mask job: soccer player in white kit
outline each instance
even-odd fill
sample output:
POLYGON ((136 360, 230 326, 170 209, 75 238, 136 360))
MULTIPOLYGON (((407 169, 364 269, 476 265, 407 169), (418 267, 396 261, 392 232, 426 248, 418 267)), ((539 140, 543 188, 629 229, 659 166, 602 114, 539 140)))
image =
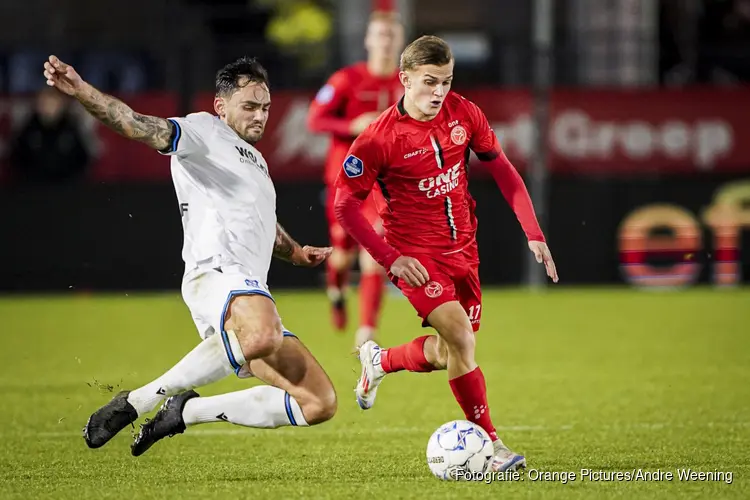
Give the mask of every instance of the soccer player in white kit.
POLYGON ((77 99, 92 115, 122 135, 144 143, 171 158, 171 170, 182 217, 184 233, 183 258, 186 267, 181 290, 203 341, 167 372, 142 388, 121 392, 89 418, 83 433, 89 448, 100 448, 121 430, 168 398, 153 418, 145 422, 130 448, 133 455, 139 456, 160 439, 184 432, 188 425, 224 421, 250 427, 309 426, 331 419, 336 411, 336 395, 329 377, 300 340, 283 326, 266 281, 272 255, 300 266, 317 266, 330 255, 331 248, 302 247, 290 237, 276 221, 276 194, 265 160, 254 145, 262 136, 269 112, 270 94, 266 70, 254 59, 241 58, 216 73, 215 115, 203 112, 180 118, 166 119, 139 114, 114 97, 105 95, 84 81, 71 66, 51 55, 43 67, 47 84, 77 99), (241 377, 255 376, 269 385, 208 397, 200 397, 193 389, 219 380, 233 373, 241 377))

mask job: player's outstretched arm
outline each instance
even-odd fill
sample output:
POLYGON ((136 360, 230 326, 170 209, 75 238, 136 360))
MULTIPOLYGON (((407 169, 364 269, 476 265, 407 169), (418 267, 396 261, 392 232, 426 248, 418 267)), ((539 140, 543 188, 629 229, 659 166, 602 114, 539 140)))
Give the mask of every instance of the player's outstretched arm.
POLYGON ((556 283, 559 279, 555 264, 548 247, 536 216, 532 201, 522 178, 518 172, 500 148, 488 153, 478 154, 479 158, 486 161, 486 166, 494 178, 504 197, 513 210, 527 237, 529 248, 534 254, 538 262, 544 264, 548 276, 556 283))
POLYGON ((174 125, 166 119, 145 115, 136 112, 120 100, 101 92, 83 80, 73 67, 59 60, 56 56, 52 55, 44 65, 44 75, 47 81, 47 85, 52 86, 64 93, 77 99, 91 115, 123 136, 146 144, 157 150, 164 150, 169 147, 174 129, 174 125))
POLYGON ((538 262, 544 264, 548 275, 555 282, 559 281, 555 265, 536 216, 532 201, 522 178, 518 172, 505 155, 484 113, 473 103, 468 100, 464 102, 472 118, 473 131, 470 146, 492 175, 506 200, 513 210, 528 239, 530 249, 534 254, 538 262))
POLYGON ((326 247, 322 248, 309 246, 302 246, 293 239, 285 230, 281 225, 277 223, 276 228, 276 236, 273 251, 273 256, 277 258, 291 263, 298 266, 312 267, 316 266, 325 260, 332 252, 332 247, 326 247))

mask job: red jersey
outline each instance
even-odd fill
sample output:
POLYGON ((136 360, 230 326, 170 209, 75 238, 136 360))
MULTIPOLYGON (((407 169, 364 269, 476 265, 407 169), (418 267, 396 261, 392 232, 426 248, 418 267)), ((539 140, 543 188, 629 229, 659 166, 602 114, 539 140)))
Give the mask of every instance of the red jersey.
POLYGON ((398 78, 398 71, 387 77, 372 76, 368 71, 366 63, 360 62, 343 68, 332 75, 324 86, 320 89, 310 107, 308 117, 308 127, 315 132, 331 133, 331 142, 326 161, 324 176, 326 184, 333 185, 349 148, 355 137, 351 135, 350 128, 352 120, 364 113, 370 112, 383 111, 399 99, 403 94, 403 87, 398 78))
POLYGON ((421 122, 411 118, 403 108, 403 99, 384 113, 359 136, 353 144, 339 174, 338 186, 360 197, 369 192, 377 180, 385 200, 385 206, 378 208, 384 224, 386 242, 400 253, 445 253, 460 250, 475 241, 477 226, 475 214, 475 202, 468 190, 468 161, 471 148, 481 158, 482 154, 501 150, 498 141, 484 114, 476 105, 451 91, 446 97, 439 113, 433 120, 421 122))

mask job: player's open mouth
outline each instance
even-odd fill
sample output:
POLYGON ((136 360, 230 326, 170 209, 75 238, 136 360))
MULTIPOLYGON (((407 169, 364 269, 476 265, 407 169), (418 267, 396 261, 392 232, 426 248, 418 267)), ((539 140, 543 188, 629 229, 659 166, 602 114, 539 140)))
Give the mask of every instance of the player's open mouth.
POLYGON ((441 105, 442 101, 438 100, 433 100, 430 102, 431 106, 435 107, 439 107, 441 105))

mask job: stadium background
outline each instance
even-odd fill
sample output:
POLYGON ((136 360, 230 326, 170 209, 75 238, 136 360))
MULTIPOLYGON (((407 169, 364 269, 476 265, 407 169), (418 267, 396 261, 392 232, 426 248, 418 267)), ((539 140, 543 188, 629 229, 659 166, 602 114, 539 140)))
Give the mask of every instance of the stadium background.
MULTIPOLYGON (((411 0, 397 3, 405 19, 409 38, 428 32, 444 35, 453 45, 457 60, 455 89, 482 105, 510 157, 527 179, 565 284, 671 283, 674 276, 690 275, 682 281, 716 283, 717 262, 728 262, 735 275, 724 283, 748 281, 734 261, 748 262, 748 252, 738 252, 747 231, 718 245, 717 230, 703 216, 718 191, 734 183, 750 182, 750 89, 750 18, 744 1, 697 1, 577 0, 557 1, 548 21, 551 40, 548 52, 536 36, 544 27, 532 2, 411 0), (650 231, 621 233, 623 221, 635 210, 654 204, 670 204, 690 213, 692 219, 666 214, 650 231), (548 131, 537 143, 533 130, 548 131), (548 72, 535 71, 549 61, 548 72)), ((361 33, 372 2, 184 0, 128 3, 30 0, 1 6, 0 63, 0 234, 4 234, 0 257, 0 289, 8 291, 130 289, 178 290, 181 273, 179 214, 169 175, 168 160, 99 126, 73 106, 91 160, 80 174, 43 174, 27 181, 24 165, 11 161, 14 138, 33 109, 35 95, 43 86, 40 63, 50 51, 73 64, 85 78, 143 112, 167 117, 210 108, 214 70, 242 53, 257 55, 271 72, 274 104, 267 133, 260 146, 271 166, 278 189, 279 220, 302 243, 325 244, 321 168, 327 138, 310 134, 304 127, 307 104, 331 70, 364 57, 361 33), (27 8, 55 14, 50 18, 23 15, 27 8)), ((492 181, 478 167, 472 173, 472 191, 478 200, 483 282, 497 285, 533 284, 521 232, 492 181)), ((321 286, 322 274, 275 263, 269 280, 272 287, 304 288, 321 286)), ((36 151, 52 167, 61 155, 56 150, 36 151)), ((749 224, 747 210, 730 224, 749 224)), ((735 199, 739 211, 748 194, 735 199)))
MULTIPOLYGON (((102 127, 73 104, 73 119, 62 129, 43 130, 33 111, 54 115, 55 107, 43 92, 42 62, 50 52, 73 64, 84 78, 144 113, 171 116, 209 108, 216 69, 242 54, 257 55, 270 70, 274 105, 265 137, 260 144, 277 186, 279 220, 301 243, 326 244, 321 168, 327 140, 304 129, 307 104, 331 71, 363 57, 362 38, 368 12, 386 0, 28 0, 0 2, 0 440, 0 499, 234 498, 241 494, 264 498, 481 498, 528 498, 750 498, 750 307, 748 283, 750 201, 750 0, 397 0, 410 39, 427 32, 447 38, 457 58, 455 88, 482 106, 507 152, 528 183, 562 279, 539 294, 540 266, 531 266, 521 230, 492 180, 473 161, 470 187, 478 202, 483 311, 476 358, 485 376, 494 421, 505 442, 528 457, 531 468, 546 471, 692 470, 734 472, 734 484, 718 481, 626 482, 528 482, 464 485, 439 482, 428 473, 423 448, 438 425, 460 417, 444 373, 395 375, 379 388, 377 407, 363 413, 352 398, 360 363, 351 354, 354 324, 345 336, 332 333, 322 271, 273 262, 269 282, 286 327, 297 333, 328 373, 339 396, 335 419, 314 428, 248 429, 221 423, 192 428, 134 460, 129 451, 133 428, 122 431, 107 447, 88 451, 80 435, 86 419, 118 390, 140 387, 177 362, 199 339, 179 292, 182 271, 180 214, 165 158, 102 127)), ((411 307, 396 291, 387 297, 377 339, 386 347, 426 334, 411 307)), ((198 390, 202 396, 243 389, 259 381, 229 378, 198 390)), ((353 288, 349 306, 357 309, 353 288)))

